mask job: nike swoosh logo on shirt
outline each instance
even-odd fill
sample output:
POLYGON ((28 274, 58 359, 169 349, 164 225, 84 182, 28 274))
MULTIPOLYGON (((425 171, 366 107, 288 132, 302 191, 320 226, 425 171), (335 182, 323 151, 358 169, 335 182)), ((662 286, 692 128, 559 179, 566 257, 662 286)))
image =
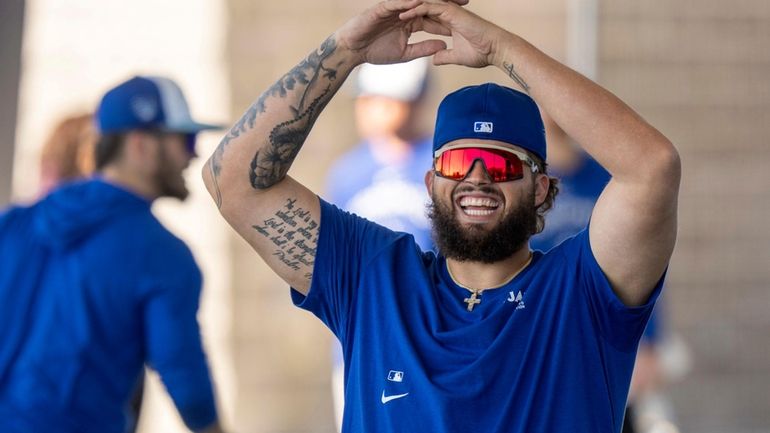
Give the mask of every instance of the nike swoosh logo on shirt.
POLYGON ((384 389, 382 393, 381 400, 382 404, 385 404, 393 400, 397 399, 402 398, 408 395, 409 393, 400 394, 396 395, 386 396, 384 391, 384 389))

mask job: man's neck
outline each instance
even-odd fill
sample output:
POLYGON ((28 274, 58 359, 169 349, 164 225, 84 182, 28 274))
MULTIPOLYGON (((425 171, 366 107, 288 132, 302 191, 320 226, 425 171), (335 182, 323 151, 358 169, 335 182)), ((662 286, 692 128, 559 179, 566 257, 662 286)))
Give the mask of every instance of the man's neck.
POLYGON ((450 274, 457 284, 471 290, 481 290, 500 287, 510 281, 517 275, 526 268, 531 259, 531 252, 527 244, 509 257, 494 263, 487 263, 468 261, 458 261, 453 259, 447 258, 447 266, 450 274))

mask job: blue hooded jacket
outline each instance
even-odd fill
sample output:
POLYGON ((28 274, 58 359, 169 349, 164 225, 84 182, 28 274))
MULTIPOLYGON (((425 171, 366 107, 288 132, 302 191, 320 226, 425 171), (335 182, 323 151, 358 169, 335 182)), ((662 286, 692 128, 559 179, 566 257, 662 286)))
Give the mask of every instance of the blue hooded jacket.
POLYGON ((150 211, 150 202, 98 178, 65 186, 30 207, 13 207, 0 215, 0 432, 124 432, 133 422, 127 415, 128 402, 145 363, 157 370, 187 426, 197 431, 217 420, 212 387, 196 317, 201 287, 201 274, 187 246, 163 227, 150 211))

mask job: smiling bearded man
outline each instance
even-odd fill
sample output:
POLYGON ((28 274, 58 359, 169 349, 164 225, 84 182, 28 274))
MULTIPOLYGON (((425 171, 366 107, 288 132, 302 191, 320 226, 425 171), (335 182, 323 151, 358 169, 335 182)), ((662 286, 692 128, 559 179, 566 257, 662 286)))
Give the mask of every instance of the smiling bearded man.
POLYGON ((510 189, 512 183, 523 182, 526 173, 546 175, 544 159, 546 153, 544 127, 538 108, 532 99, 522 93, 490 83, 484 85, 463 88, 445 97, 438 109, 434 148, 434 169, 426 173, 426 185, 435 182, 433 176, 454 181, 450 199, 442 199, 434 189, 428 209, 433 229, 433 236, 441 255, 460 261, 477 261, 483 263, 493 263, 508 258, 524 247, 529 238, 544 228, 544 215, 552 206, 558 191, 558 179, 540 176, 542 187, 548 190, 540 203, 536 203, 536 183, 527 184, 519 201, 509 202, 504 191, 510 189))
POLYGON ((544 54, 523 39, 461 7, 468 1, 386 0, 355 16, 264 92, 224 138, 204 169, 203 178, 222 215, 291 288, 292 302, 320 318, 341 342, 345 364, 345 408, 342 431, 348 433, 526 433, 619 433, 638 341, 660 291, 676 236, 676 208, 680 168, 678 153, 668 140, 611 93, 544 54), (317 118, 357 65, 399 63, 431 55, 434 65, 454 64, 477 68, 496 66, 519 91, 491 83, 467 87, 448 95, 439 106, 433 142, 433 163, 425 176, 439 252, 422 251, 412 235, 386 228, 342 210, 319 197, 287 173, 317 118), (613 176, 595 207, 590 227, 547 252, 529 250, 529 237, 544 227, 543 217, 556 195, 556 182, 547 175, 545 137, 538 105, 613 176), (451 50, 442 39, 409 38, 418 31, 452 38, 451 50))

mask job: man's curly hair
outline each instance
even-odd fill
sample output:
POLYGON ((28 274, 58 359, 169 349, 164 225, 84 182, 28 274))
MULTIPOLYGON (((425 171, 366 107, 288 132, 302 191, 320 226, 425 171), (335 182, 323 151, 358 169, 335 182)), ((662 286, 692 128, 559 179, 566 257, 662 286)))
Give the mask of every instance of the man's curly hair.
POLYGON ((554 205, 555 199, 559 191, 559 179, 548 175, 547 168, 548 165, 537 156, 529 152, 527 152, 531 158, 535 161, 538 169, 538 173, 546 175, 549 180, 549 186, 547 194, 542 204, 538 206, 536 210, 537 214, 537 222, 534 234, 542 232, 545 227, 545 215, 554 205))

